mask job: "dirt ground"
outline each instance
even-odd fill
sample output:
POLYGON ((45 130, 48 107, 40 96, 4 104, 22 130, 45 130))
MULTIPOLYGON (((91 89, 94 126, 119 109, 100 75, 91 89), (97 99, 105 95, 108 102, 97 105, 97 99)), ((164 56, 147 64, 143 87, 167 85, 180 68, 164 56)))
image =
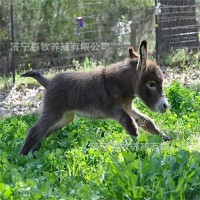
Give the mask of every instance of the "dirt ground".
MULTIPOLYGON (((37 87, 37 86, 21 84, 20 85, 16 85, 9 91, 0 91, 0 118, 3 117, 8 117, 14 115, 21 115, 30 114, 38 111, 41 105, 43 94, 46 90, 41 86, 37 87)), ((165 84, 166 88, 173 80, 179 81, 184 85, 195 85, 200 84, 200 70, 191 70, 188 72, 181 72, 178 68, 176 69, 172 69, 165 67, 162 68, 165 78, 164 86, 165 84)))

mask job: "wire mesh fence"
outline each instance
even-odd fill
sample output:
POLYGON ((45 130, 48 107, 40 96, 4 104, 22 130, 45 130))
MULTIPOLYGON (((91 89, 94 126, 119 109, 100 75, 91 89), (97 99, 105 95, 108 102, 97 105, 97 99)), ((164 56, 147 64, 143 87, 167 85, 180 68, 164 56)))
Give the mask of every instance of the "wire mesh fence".
POLYGON ((13 73, 13 68, 18 71, 30 69, 69 68, 74 68, 74 59, 82 64, 86 56, 98 62, 106 63, 110 63, 121 60, 128 56, 127 48, 131 44, 136 50, 142 39, 146 39, 149 45, 150 53, 155 54, 155 52, 161 56, 169 52, 169 50, 179 48, 199 48, 199 39, 200 1, 189 0, 183 1, 169 0, 171 1, 159 0, 138 0, 134 1, 130 0, 96 0, 78 0, 74 1, 68 0, 59 1, 49 0, 44 0, 38 1, 32 0, 24 1, 18 0, 6 1, 0 0, 0 7, 0 75, 13 73), (11 10, 12 5, 13 11, 11 10))
MULTIPOLYGON (((130 44, 131 39, 135 47, 144 33, 147 38, 146 30, 152 34, 153 39, 155 30, 147 28, 153 26, 153 15, 154 9, 149 0, 144 1, 150 5, 139 8, 135 8, 135 4, 130 1, 121 2, 112 0, 108 1, 103 0, 97 1, 71 1, 67 0, 63 3, 56 1, 42 1, 37 4, 33 0, 20 2, 13 0, 14 36, 14 42, 11 44, 11 37, 4 39, 4 41, 7 46, 3 48, 5 52, 14 52, 16 70, 23 70, 29 68, 71 67, 73 66, 73 59, 77 59, 81 64, 86 56, 102 62, 112 62, 120 57, 127 56, 128 54, 127 48, 130 44), (145 20, 150 21, 151 25, 149 23, 145 25, 145 20), (141 30, 140 22, 144 24, 141 30), (140 11, 145 10, 140 15, 140 11), (141 32, 137 37, 137 32, 141 32), (134 21, 133 25, 131 26, 132 21, 134 21), (134 30, 134 34, 130 33, 134 30)), ((11 19, 10 14, 10 3, 2 1, 2 10, 5 17, 4 20, 8 23, 4 28, 6 35, 10 35, 11 28, 9 24, 11 19)), ((6 68, 7 72, 11 71, 9 64, 6 68)), ((8 63, 10 63, 8 55, 7 56, 8 63)))
POLYGON ((199 19, 200 19, 198 15, 199 3, 194 0, 181 0, 177 1, 171 0, 160 0, 160 12, 157 17, 158 19, 158 36, 157 34, 158 40, 158 52, 164 51, 164 55, 165 54, 172 50, 180 48, 199 49, 199 19))

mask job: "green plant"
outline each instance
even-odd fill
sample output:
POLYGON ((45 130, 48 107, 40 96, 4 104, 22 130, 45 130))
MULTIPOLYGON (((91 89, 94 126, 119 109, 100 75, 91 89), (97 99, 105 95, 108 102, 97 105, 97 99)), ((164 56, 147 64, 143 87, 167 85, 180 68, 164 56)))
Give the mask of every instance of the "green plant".
POLYGON ((187 49, 179 49, 173 52, 169 55, 167 56, 165 60, 165 64, 166 64, 172 67, 179 67, 180 69, 197 68, 199 69, 200 67, 200 54, 197 50, 196 52, 190 51, 187 49))
POLYGON ((75 64, 75 69, 78 70, 84 70, 84 71, 93 69, 97 67, 100 67, 101 66, 102 68, 101 63, 98 63, 92 59, 91 59, 87 57, 85 57, 84 62, 82 64, 78 63, 80 62, 74 59, 73 62, 74 66, 75 64))
POLYGON ((169 200, 180 199, 185 200, 192 199, 196 200, 200 199, 200 153, 199 149, 200 141, 200 132, 199 128, 200 120, 200 93, 182 86, 178 83, 172 83, 165 91, 172 105, 172 109, 163 115, 152 113, 137 99, 135 105, 148 115, 152 115, 156 122, 166 133, 173 137, 173 141, 164 143, 160 139, 160 137, 147 134, 140 130, 140 136, 135 144, 126 133, 124 129, 114 121, 93 121, 76 117, 74 122, 56 132, 44 142, 40 151, 35 153, 35 158, 31 153, 27 156, 18 155, 23 141, 29 127, 37 120, 38 115, 16 116, 1 119, 0 124, 0 199, 93 199, 136 199, 169 200))

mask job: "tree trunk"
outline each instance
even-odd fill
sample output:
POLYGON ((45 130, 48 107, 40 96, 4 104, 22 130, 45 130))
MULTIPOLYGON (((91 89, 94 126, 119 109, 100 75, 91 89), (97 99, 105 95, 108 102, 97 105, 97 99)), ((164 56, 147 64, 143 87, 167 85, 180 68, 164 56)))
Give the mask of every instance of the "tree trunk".
POLYGON ((136 41, 136 37, 137 23, 134 22, 134 19, 132 23, 131 22, 131 26, 130 41, 130 45, 134 48, 136 48, 136 43, 137 45, 136 41))

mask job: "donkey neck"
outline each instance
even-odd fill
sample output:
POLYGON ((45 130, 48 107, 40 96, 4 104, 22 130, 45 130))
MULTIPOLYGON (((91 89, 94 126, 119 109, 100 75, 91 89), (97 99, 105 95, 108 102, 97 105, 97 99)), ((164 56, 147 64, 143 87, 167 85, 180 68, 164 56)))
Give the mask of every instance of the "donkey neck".
POLYGON ((138 86, 137 69, 137 61, 133 62, 132 63, 132 59, 127 59, 127 60, 114 64, 105 69, 105 73, 104 77, 105 81, 104 82, 108 92, 111 97, 118 98, 117 100, 123 101, 133 99, 136 95, 136 89, 138 86))

